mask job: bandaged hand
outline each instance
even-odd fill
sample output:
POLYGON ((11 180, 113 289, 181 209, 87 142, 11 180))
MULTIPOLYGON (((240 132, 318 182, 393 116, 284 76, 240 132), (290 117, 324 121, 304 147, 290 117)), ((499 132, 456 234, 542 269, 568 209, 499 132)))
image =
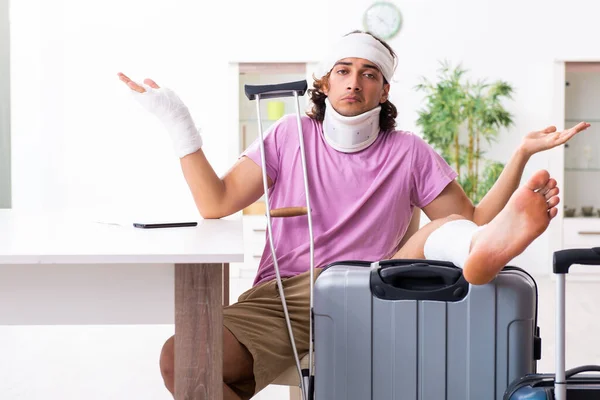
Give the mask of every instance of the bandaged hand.
POLYGON ((181 100, 174 91, 168 88, 161 88, 152 80, 146 79, 142 85, 137 84, 120 72, 118 77, 129 86, 132 91, 133 96, 142 107, 159 119, 171 137, 174 150, 177 156, 181 158, 187 155, 195 152, 201 148, 203 143, 198 129, 195 125, 190 113, 186 105, 181 100))

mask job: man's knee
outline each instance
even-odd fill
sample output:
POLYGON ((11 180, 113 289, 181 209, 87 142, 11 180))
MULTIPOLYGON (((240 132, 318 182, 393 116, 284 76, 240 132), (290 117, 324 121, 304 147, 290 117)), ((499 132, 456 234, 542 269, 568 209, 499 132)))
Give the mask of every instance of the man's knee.
POLYGON ((448 216, 444 218, 443 217, 443 222, 449 222, 459 220, 463 220, 467 219, 467 218, 459 214, 452 214, 448 216))
MULTIPOLYGON (((247 380, 253 378, 253 360, 252 356, 249 352, 235 337, 228 329, 224 328, 223 337, 223 378, 224 382, 229 383, 247 380)), ((162 348, 160 358, 160 369, 165 385, 169 391, 174 392, 175 360, 175 337, 171 336, 165 343, 162 348)))
POLYGON ((226 328, 224 328, 223 341, 224 350, 223 353, 223 379, 226 384, 248 380, 254 378, 253 369, 254 361, 252 355, 244 345, 240 343, 234 335, 226 328))
POLYGON ((162 348, 160 356, 160 369, 165 385, 170 392, 174 394, 174 380, 175 362, 174 358, 175 348, 175 340, 173 335, 165 343, 162 348))

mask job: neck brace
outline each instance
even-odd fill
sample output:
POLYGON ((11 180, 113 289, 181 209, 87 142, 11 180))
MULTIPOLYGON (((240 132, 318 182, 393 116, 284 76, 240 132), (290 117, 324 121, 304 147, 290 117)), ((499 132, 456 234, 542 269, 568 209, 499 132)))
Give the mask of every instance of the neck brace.
POLYGON ((323 124, 323 131, 326 142, 333 148, 338 151, 348 153, 352 153, 360 151, 370 146, 376 139, 380 130, 379 119, 381 110, 381 106, 359 115, 351 117, 344 116, 335 111, 328 98, 325 99, 326 106, 323 124))

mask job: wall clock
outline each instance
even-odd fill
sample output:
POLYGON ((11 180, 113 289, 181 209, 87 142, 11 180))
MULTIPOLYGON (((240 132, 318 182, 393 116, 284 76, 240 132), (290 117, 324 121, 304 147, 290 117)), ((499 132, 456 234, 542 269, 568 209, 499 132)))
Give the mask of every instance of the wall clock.
POLYGON ((366 30, 384 40, 390 39, 397 35, 401 28, 402 24, 402 16, 400 11, 394 3, 386 1, 380 1, 373 4, 364 12, 363 19, 363 25, 366 30))

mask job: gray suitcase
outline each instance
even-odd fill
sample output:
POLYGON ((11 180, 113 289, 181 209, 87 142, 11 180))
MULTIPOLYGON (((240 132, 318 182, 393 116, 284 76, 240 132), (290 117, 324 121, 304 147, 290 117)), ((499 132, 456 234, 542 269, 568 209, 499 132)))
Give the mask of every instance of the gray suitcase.
POLYGON ((514 267, 506 267, 489 285, 471 286, 464 279, 460 269, 449 263, 426 260, 386 260, 378 263, 347 261, 330 264, 319 276, 314 285, 315 373, 315 400, 501 400, 505 390, 513 379, 536 372, 536 360, 540 360, 541 346, 537 324, 537 287, 533 278, 524 271, 514 267))

